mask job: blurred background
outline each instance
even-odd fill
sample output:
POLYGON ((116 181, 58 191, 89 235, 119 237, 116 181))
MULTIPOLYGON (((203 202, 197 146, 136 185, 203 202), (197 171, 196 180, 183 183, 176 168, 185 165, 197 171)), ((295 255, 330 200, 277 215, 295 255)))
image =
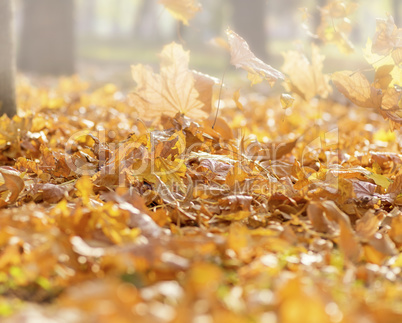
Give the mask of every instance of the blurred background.
MULTIPOLYGON (((256 55, 276 68, 280 68, 283 61, 281 52, 288 50, 307 48, 310 42, 321 43, 311 35, 320 25, 323 10, 318 9, 327 5, 327 0, 219 0, 200 0, 202 8, 186 26, 173 18, 163 5, 156 0, 17 0, 15 9, 16 37, 18 58, 17 63, 18 70, 33 76, 55 76, 77 74, 95 86, 110 82, 114 83, 124 89, 129 89, 134 86, 130 73, 130 65, 140 63, 158 66, 158 55, 164 44, 175 41, 183 44, 185 48, 191 50, 191 67, 217 77, 221 76, 228 62, 228 58, 223 50, 212 44, 215 37, 225 38, 225 31, 228 26, 248 41, 251 48, 256 55)), ((325 45, 322 50, 327 58, 325 67, 329 72, 333 66, 355 70, 363 65, 361 48, 365 45, 367 38, 375 34, 375 18, 386 18, 387 13, 393 15, 397 25, 401 26, 401 0, 383 0, 361 1, 339 1, 342 3, 359 5, 346 17, 342 17, 342 22, 350 25, 349 38, 355 46, 355 51, 348 54, 342 53, 333 45, 325 45)))

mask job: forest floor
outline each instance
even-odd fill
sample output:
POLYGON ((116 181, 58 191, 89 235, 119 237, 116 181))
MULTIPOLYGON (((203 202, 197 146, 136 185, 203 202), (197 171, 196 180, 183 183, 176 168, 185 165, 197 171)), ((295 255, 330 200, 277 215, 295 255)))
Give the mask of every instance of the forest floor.
MULTIPOLYGON (((124 322, 265 322, 357 322, 402 322, 402 140, 393 109, 356 107, 329 85, 329 79, 322 71, 321 57, 313 51, 312 63, 295 51, 285 54, 285 69, 294 94, 280 97, 275 91, 268 95, 245 89, 237 91, 207 76, 193 73, 187 66, 188 55, 177 45, 168 45, 162 51, 160 74, 153 74, 141 64, 133 68, 133 94, 113 84, 91 85, 78 77, 62 78, 50 86, 20 75, 17 90, 19 115, 11 119, 0 117, 0 170, 4 183, 0 188, 0 313, 2 322, 124 322), (215 121, 216 101, 220 98, 219 116, 215 121)), ((356 88, 369 95, 386 95, 363 86, 363 75, 349 73, 346 82, 358 80, 361 86, 340 87, 347 97, 356 88)), ((332 82, 342 85, 344 74, 337 74, 332 82)), ((360 101, 374 103, 362 94, 360 101)))

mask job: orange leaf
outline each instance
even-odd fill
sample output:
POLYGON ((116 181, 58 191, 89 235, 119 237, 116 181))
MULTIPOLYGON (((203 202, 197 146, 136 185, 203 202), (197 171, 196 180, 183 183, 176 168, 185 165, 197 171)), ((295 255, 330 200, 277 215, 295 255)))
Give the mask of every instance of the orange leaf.
POLYGON ((201 10, 201 4, 196 0, 159 0, 159 4, 160 3, 165 6, 168 11, 174 18, 183 22, 183 24, 188 25, 188 20, 192 19, 197 12, 201 10))
POLYGON ((252 85, 260 82, 264 79, 266 79, 272 87, 278 79, 284 80, 284 75, 280 72, 256 57, 251 51, 246 41, 229 28, 226 32, 228 37, 229 46, 230 46, 231 63, 238 68, 241 68, 245 70, 249 73, 249 79, 252 81, 252 85))
POLYGON ((336 72, 332 74, 332 80, 338 90, 346 97, 355 104, 361 107, 367 107, 378 108, 381 106, 382 96, 382 92, 383 91, 373 88, 365 76, 360 72, 354 73, 350 71, 342 71, 340 72, 336 72))

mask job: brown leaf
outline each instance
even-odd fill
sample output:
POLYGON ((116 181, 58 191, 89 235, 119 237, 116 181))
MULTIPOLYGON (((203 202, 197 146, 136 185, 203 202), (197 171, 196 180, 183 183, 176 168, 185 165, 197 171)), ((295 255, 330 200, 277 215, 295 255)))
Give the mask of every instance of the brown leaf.
POLYGON ((272 87, 278 79, 284 80, 284 75, 280 72, 256 57, 251 51, 246 41, 241 37, 231 30, 227 29, 226 33, 228 38, 229 45, 230 47, 231 63, 238 68, 241 68, 245 70, 249 73, 249 78, 252 83, 252 85, 260 82, 264 79, 268 81, 272 87))
POLYGON ((402 173, 396 176, 393 182, 394 183, 391 183, 387 189, 387 193, 394 193, 398 194, 402 192, 402 173))
POLYGON ((307 210, 307 215, 312 224, 314 229, 319 232, 328 233, 334 233, 336 229, 334 226, 334 222, 329 220, 328 219, 322 208, 318 205, 313 202, 308 205, 307 210))
POLYGON ((378 230, 382 220, 383 219, 379 216, 375 215, 374 211, 372 210, 368 210, 361 219, 357 220, 356 223, 356 231, 357 235, 363 238, 367 239, 373 236, 378 230))
POLYGON ((339 246, 341 250, 348 260, 353 263, 357 263, 359 261, 362 250, 360 244, 359 244, 355 235, 351 228, 344 222, 340 221, 340 229, 339 246))
POLYGON ((65 186, 50 184, 51 183, 46 183, 39 186, 39 187, 43 192, 43 200, 49 203, 56 203, 60 201, 65 195, 69 188, 65 186))
POLYGON ((5 166, 1 166, 0 168, 0 172, 3 177, 4 181, 4 184, 0 186, 0 192, 5 191, 10 191, 10 195, 6 201, 9 205, 10 204, 14 203, 17 199, 22 190, 24 189, 25 185, 24 181, 21 178, 21 173, 14 168, 13 167, 5 166))
POLYGON ((377 185, 373 184, 369 182, 361 181, 354 181, 353 184, 353 189, 357 198, 363 200, 368 199, 372 199, 374 195, 377 185))

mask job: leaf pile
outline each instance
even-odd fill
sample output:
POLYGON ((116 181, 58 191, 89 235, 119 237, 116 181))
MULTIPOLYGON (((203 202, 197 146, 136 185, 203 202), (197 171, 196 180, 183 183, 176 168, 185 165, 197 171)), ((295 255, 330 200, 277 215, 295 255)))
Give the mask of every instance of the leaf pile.
MULTIPOLYGON (((329 322, 400 322, 402 318, 402 171, 401 138, 398 131, 390 132, 383 116, 389 119, 394 129, 399 126, 397 107, 385 103, 397 89, 394 73, 398 72, 399 64, 376 67, 376 81, 371 84, 360 74, 335 73, 331 76, 337 88, 360 107, 354 107, 330 99, 329 76, 322 73, 323 58, 313 46, 311 62, 302 52, 284 53, 285 86, 295 97, 281 95, 287 109, 282 109, 279 98, 255 94, 222 96, 222 111, 215 124, 208 116, 213 112, 215 79, 188 69, 189 55, 176 43, 163 48, 159 75, 141 64, 132 68, 136 89, 126 97, 112 83, 89 93, 86 83, 77 78, 62 79, 52 88, 35 88, 25 79, 19 79, 18 92, 20 115, 11 119, 0 117, 1 184, 0 191, 0 312, 4 322, 20 322, 32 316, 42 321, 69 322, 244 322, 329 322)), ((229 30, 229 43, 245 54, 245 59, 233 58, 233 63, 272 83, 284 78, 281 73, 254 56, 240 37, 229 30)), ((392 55, 399 48, 397 43, 383 55, 392 55)), ((380 24, 376 45, 384 31, 380 24)))

